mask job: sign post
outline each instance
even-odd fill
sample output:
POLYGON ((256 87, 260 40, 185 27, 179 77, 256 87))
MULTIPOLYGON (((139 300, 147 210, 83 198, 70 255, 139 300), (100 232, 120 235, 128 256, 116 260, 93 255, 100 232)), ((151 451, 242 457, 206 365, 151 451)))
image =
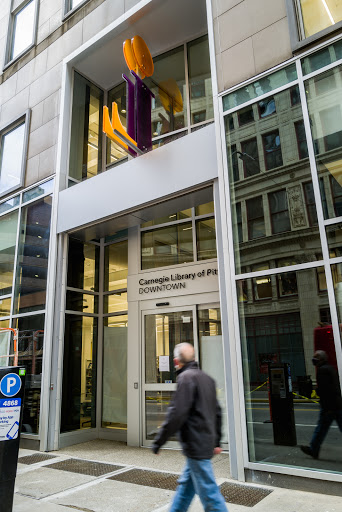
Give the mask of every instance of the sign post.
POLYGON ((6 367, 0 369, 0 504, 0 508, 7 512, 11 512, 13 505, 14 489, 19 449, 20 433, 22 419, 25 384, 25 377, 26 371, 24 367, 6 367))

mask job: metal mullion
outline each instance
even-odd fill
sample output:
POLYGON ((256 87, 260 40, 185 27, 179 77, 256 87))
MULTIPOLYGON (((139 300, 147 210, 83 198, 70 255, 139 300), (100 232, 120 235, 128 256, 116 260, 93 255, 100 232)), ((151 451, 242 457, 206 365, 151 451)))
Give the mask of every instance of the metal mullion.
POLYGON ((187 47, 187 43, 184 43, 184 53, 185 75, 185 87, 186 91, 187 109, 187 124, 188 134, 191 133, 191 107, 190 103, 191 99, 190 97, 189 80, 189 71, 188 60, 187 47))
POLYGON ((189 217, 185 219, 180 219, 164 223, 153 226, 146 227, 144 228, 140 228, 140 230, 141 232, 148 231, 156 229, 163 227, 167 227, 182 223, 191 222, 192 218, 190 217, 189 217))
POLYGON ((19 205, 18 205, 14 207, 10 209, 9 209, 2 213, 0 213, 0 218, 8 214, 13 212, 19 208, 21 206, 19 205))
POLYGON ((191 214, 192 232, 193 254, 193 262, 196 263, 197 263, 197 237, 196 228, 195 211, 195 207, 193 207, 191 208, 192 216, 191 214))
POLYGON ((100 243, 100 255, 99 278, 99 283, 98 322, 98 331, 97 364, 97 372, 96 395, 96 429, 102 428, 102 407, 103 385, 103 367, 104 345, 104 323, 103 319, 104 303, 104 298, 103 294, 104 286, 104 266, 105 262, 104 259, 105 255, 104 246, 104 238, 101 238, 100 243))
POLYGON ((40 200, 46 197, 53 196, 53 191, 50 192, 39 196, 38 196, 30 200, 31 201, 22 202, 22 205, 26 207, 27 206, 31 205, 31 204, 40 200))
POLYGON ((342 350, 338 315, 332 275, 330 263, 330 256, 324 222, 324 216, 321 198, 318 173, 312 135, 311 130, 310 119, 300 59, 296 62, 298 76, 300 80, 299 85, 305 131, 307 143, 314 195, 316 204, 317 215, 323 255, 328 294, 331 316, 337 362, 339 372, 340 382, 342 377, 342 350))
POLYGON ((123 288, 116 290, 115 290, 103 292, 103 294, 104 296, 113 295, 120 293, 128 292, 127 291, 127 287, 124 288, 123 288))
POLYGON ((254 470, 273 473, 284 474, 293 476, 311 478, 317 480, 322 480, 331 481, 342 482, 342 476, 340 473, 336 473, 323 470, 305 469, 305 468, 290 466, 286 466, 278 464, 274 464, 274 465, 261 462, 249 462, 246 467, 249 469, 254 470))
POLYGON ((128 315, 128 310, 123 310, 119 312, 108 313, 104 313, 103 316, 105 318, 115 317, 117 316, 128 315))
POLYGON ((111 245, 124 241, 128 241, 128 237, 126 236, 121 237, 123 238, 119 238, 113 241, 108 242, 104 242, 104 247, 106 247, 110 245, 111 245))
POLYGON ((45 309, 41 309, 43 310, 40 310, 28 312, 16 314, 12 314, 12 319, 15 319, 23 317, 33 316, 41 314, 45 314, 45 309))
POLYGON ((324 225, 327 226, 336 224, 341 223, 342 223, 342 218, 340 215, 339 217, 331 218, 333 219, 328 219, 324 220, 324 225))
POLYGON ((68 314, 77 316, 81 316, 94 318, 98 318, 99 314, 91 313, 86 313, 75 311, 65 309, 65 314, 68 314))
POLYGON ((300 0, 295 0, 295 8, 296 18, 300 34, 300 39, 303 40, 305 39, 305 32, 302 13, 300 2, 300 0))
POLYGON ((302 270, 310 268, 314 268, 319 267, 324 265, 324 260, 320 260, 311 262, 294 265, 284 266, 286 267, 278 267, 261 271, 243 273, 243 274, 235 274, 235 280, 238 281, 245 279, 254 278, 273 275, 282 273, 287 272, 293 272, 302 270))
POLYGON ((10 298, 12 297, 12 293, 4 295, 0 295, 0 300, 1 300, 5 299, 10 298))
POLYGON ((211 118, 209 119, 198 123, 192 124, 190 126, 191 129, 201 127, 199 126, 203 126, 207 124, 213 123, 216 120, 213 118, 211 118))
MULTIPOLYGON (((244 390, 244 377, 243 358, 240 327, 239 309, 237 291, 235 271, 236 267, 235 256, 235 250, 229 252, 229 260, 231 283, 231 291, 233 328, 235 340, 238 380, 239 402, 239 414, 240 426, 242 430, 242 454, 244 466, 246 468, 249 461, 249 440, 247 426, 246 404, 244 390)), ((219 121, 221 136, 221 145, 224 187, 227 195, 225 202, 226 210, 226 214, 228 247, 234 248, 233 230, 231 229, 233 225, 232 208, 228 168, 227 147, 225 132, 225 127, 223 113, 223 99, 218 102, 219 114, 219 121)))
POLYGON ((68 291, 78 292, 79 293, 91 295, 95 296, 99 296, 99 292, 90 291, 82 289, 75 288, 67 286, 66 289, 68 291))
POLYGON ((206 214, 198 215, 197 217, 195 214, 195 218, 196 222, 198 220, 202 220, 208 218, 215 218, 215 213, 213 212, 214 213, 206 214))
POLYGON ((335 264, 342 263, 342 257, 339 257, 335 258, 331 258, 329 259, 329 263, 330 265, 335 264))
MULTIPOLYGON (((228 110, 223 111, 223 109, 222 108, 222 113, 223 117, 227 116, 227 115, 235 112, 243 108, 256 103, 262 100, 279 93, 292 87, 297 84, 298 86, 299 80, 297 79, 295 80, 275 89, 257 97, 246 102, 239 104, 239 105, 228 110)), ((231 94, 226 92, 225 96, 231 94)), ((271 75, 272 73, 268 74, 271 75)))
POLYGON ((177 134, 183 132, 188 132, 188 128, 186 127, 166 133, 161 135, 155 136, 157 137, 152 138, 152 142, 156 142, 163 139, 168 137, 171 135, 177 134))
MULTIPOLYGON (((14 313, 15 294, 15 290, 17 274, 18 255, 19 249, 20 235, 20 231, 22 208, 21 201, 18 210, 17 230, 16 243, 15 252, 15 256, 13 266, 12 292, 11 311, 10 315, 12 320, 14 313)), ((12 326, 12 321, 10 325, 12 326)))
POLYGON ((11 316, 10 318, 10 315, 6 315, 8 316, 0 317, 0 322, 7 320, 10 320, 11 316))

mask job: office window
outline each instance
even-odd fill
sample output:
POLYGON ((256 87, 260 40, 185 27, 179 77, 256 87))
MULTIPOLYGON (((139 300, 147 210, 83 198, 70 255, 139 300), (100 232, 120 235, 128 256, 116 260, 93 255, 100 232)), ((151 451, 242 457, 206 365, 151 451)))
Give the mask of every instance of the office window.
POLYGON ((283 165, 283 161, 282 157, 281 146, 280 138, 278 129, 275 131, 270 133, 262 136, 263 142, 265 159, 266 169, 270 170, 283 165))
POLYGON ((65 0, 65 14, 74 9, 80 5, 87 2, 87 0, 65 0))
POLYGON ((249 123, 254 121, 254 119, 253 106, 247 106, 239 111, 238 114, 239 126, 243 126, 249 123))
POLYGON ((307 158, 308 156, 308 151, 305 132, 304 123, 303 119, 294 123, 298 149, 299 159, 307 158))
POLYGON ((24 171, 26 163, 27 137, 27 133, 26 131, 29 123, 26 120, 26 115, 13 124, 1 131, 0 132, 0 197, 22 186, 24 178, 24 171))
POLYGON ((262 200, 262 196, 258 196, 260 197, 253 198, 246 201, 247 214, 248 222, 248 232, 250 240, 266 236, 264 214, 262 200))
POLYGON ((296 0, 296 4, 298 16, 299 28, 301 39, 304 39, 332 26, 342 20, 342 3, 336 0, 296 0))
POLYGON ((309 223, 310 227, 318 224, 316 208, 312 182, 311 182, 303 184, 306 206, 309 223))
POLYGON ((286 190, 281 190, 269 194, 269 200, 272 231, 273 234, 281 233, 292 230, 291 227, 289 215, 286 190))
POLYGON ((254 175, 260 173, 260 169, 258 151, 257 139, 255 138, 249 140, 241 142, 241 152, 239 152, 239 157, 243 162, 244 170, 244 174, 246 178, 254 175))
POLYGON ((274 97, 270 97, 263 100, 258 103, 258 105, 259 115, 261 119, 265 118, 275 113, 276 113, 276 108, 275 101, 274 97))
POLYGON ((30 0, 20 4, 19 8, 12 12, 11 23, 9 33, 9 42, 8 47, 9 49, 7 57, 7 62, 10 62, 20 55, 34 43, 36 31, 36 17, 37 7, 36 0, 30 0))

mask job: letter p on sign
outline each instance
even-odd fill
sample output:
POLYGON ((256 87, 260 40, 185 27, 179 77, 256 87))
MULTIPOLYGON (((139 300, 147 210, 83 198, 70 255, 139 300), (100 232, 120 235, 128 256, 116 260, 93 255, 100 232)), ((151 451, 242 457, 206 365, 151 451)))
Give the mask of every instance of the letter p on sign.
POLYGON ((16 374, 12 373, 5 375, 2 379, 0 383, 0 390, 3 395, 7 397, 12 397, 16 395, 19 391, 21 388, 21 381, 20 377, 16 374))

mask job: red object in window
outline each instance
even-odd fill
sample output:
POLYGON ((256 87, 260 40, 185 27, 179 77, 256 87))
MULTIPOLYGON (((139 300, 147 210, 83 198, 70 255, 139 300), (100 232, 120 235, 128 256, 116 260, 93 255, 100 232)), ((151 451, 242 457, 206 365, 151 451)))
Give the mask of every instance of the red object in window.
POLYGON ((328 359, 328 363, 334 367, 337 370, 336 352, 335 351, 334 339, 331 325, 320 327, 316 327, 314 330, 314 351, 321 350, 327 353, 328 359))

